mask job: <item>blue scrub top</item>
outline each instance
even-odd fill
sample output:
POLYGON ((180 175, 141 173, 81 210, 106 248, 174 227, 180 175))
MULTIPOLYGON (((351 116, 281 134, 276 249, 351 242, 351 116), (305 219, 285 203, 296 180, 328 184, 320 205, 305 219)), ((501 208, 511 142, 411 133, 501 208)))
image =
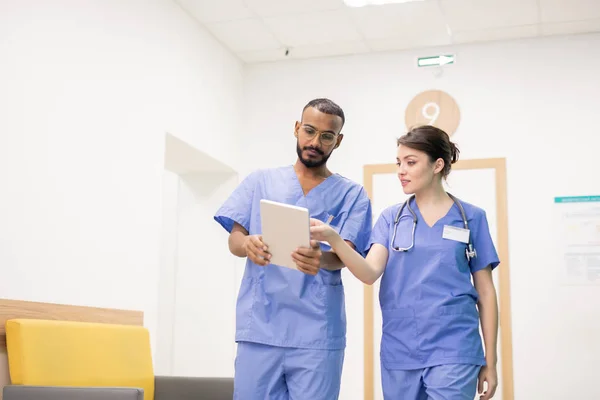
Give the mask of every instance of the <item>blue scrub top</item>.
MULTIPOLYGON (((244 274, 238 296, 236 315, 236 341, 246 341, 276 346, 315 349, 344 349, 346 344, 346 327, 345 298, 340 271, 320 270, 316 276, 307 275, 299 271, 273 265, 259 266, 247 259, 244 274)), ((331 225, 337 228, 342 238, 353 243, 358 250, 364 255, 371 231, 372 221, 371 203, 363 187, 338 174, 333 174, 305 195, 292 165, 278 168, 259 170, 246 177, 220 208, 214 218, 230 233, 234 221, 243 226, 251 235, 261 233, 260 200, 265 199, 308 208, 311 217, 325 222, 332 215, 331 225)))
POLYGON ((425 222, 413 198, 410 204, 418 219, 415 231, 414 247, 406 252, 396 252, 391 246, 405 248, 411 245, 412 216, 405 206, 397 227, 397 232, 394 244, 390 243, 393 237, 395 218, 402 204, 391 206, 382 212, 373 229, 369 247, 376 242, 388 248, 389 254, 386 267, 381 281, 379 297, 383 320, 380 356, 386 369, 415 369, 454 363, 485 365, 485 361, 479 327, 479 315, 476 306, 478 295, 472 283, 471 275, 489 265, 494 269, 500 262, 490 234, 485 211, 473 205, 461 201, 467 217, 470 233, 477 257, 468 263, 465 254, 466 243, 442 238, 444 225, 464 228, 460 210, 455 203, 447 214, 430 227, 425 222))

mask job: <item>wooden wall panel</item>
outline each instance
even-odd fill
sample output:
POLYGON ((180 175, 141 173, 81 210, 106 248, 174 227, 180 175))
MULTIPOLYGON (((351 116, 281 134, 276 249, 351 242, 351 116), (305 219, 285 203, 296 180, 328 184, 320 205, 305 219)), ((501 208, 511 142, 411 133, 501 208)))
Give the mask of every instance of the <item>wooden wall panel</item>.
POLYGON ((108 323, 130 325, 143 325, 143 312, 137 311, 102 308, 45 303, 14 300, 6 300, 0 299, 0 347, 6 347, 5 322, 10 319, 21 318, 74 321, 85 322, 108 323))

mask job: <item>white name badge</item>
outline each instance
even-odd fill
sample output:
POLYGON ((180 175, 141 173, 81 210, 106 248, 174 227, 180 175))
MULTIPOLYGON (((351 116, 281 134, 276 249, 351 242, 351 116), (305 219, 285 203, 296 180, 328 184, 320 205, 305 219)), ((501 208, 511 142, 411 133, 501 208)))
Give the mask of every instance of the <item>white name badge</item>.
POLYGON ((446 239, 457 241, 464 243, 468 243, 469 241, 470 230, 456 227, 452 226, 445 225, 443 231, 443 238, 446 239))

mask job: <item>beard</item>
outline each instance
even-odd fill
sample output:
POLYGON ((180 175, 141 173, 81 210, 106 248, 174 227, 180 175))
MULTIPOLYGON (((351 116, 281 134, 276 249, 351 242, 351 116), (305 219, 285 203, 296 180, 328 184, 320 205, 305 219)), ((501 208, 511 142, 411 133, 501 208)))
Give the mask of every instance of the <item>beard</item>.
POLYGON ((326 155, 319 149, 312 147, 304 147, 302 150, 297 143, 297 154, 299 159, 302 163, 304 165, 308 168, 317 168, 323 166, 329 159, 330 155, 326 155), (319 154, 321 158, 317 160, 304 158, 302 155, 302 151, 312 149, 319 154))

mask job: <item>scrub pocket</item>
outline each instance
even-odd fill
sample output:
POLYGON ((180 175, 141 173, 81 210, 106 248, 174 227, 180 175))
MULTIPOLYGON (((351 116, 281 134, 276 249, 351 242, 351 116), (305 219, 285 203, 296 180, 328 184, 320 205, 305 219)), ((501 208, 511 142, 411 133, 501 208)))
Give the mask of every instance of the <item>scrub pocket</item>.
POLYGON ((417 321, 413 308, 396 308, 394 309, 382 309, 382 316, 383 323, 382 330, 382 338, 380 356, 384 363, 397 364, 401 364, 405 363, 410 359, 415 359, 418 355, 418 343, 417 339, 418 335, 417 321))
POLYGON ((311 286, 316 300, 323 309, 323 313, 327 315, 327 339, 337 339, 345 337, 346 333, 345 295, 344 292, 344 287, 340 281, 332 284, 318 282, 314 282, 311 286))
POLYGON ((476 307, 470 304, 444 306, 439 308, 436 316, 429 321, 432 330, 438 333, 437 345, 445 357, 458 357, 462 356, 477 357, 483 356, 481 337, 479 333, 479 316, 476 307))
POLYGON ((335 214, 331 214, 326 211, 324 211, 312 217, 326 223, 327 223, 339 233, 345 221, 347 213, 346 212, 342 212, 335 214))

